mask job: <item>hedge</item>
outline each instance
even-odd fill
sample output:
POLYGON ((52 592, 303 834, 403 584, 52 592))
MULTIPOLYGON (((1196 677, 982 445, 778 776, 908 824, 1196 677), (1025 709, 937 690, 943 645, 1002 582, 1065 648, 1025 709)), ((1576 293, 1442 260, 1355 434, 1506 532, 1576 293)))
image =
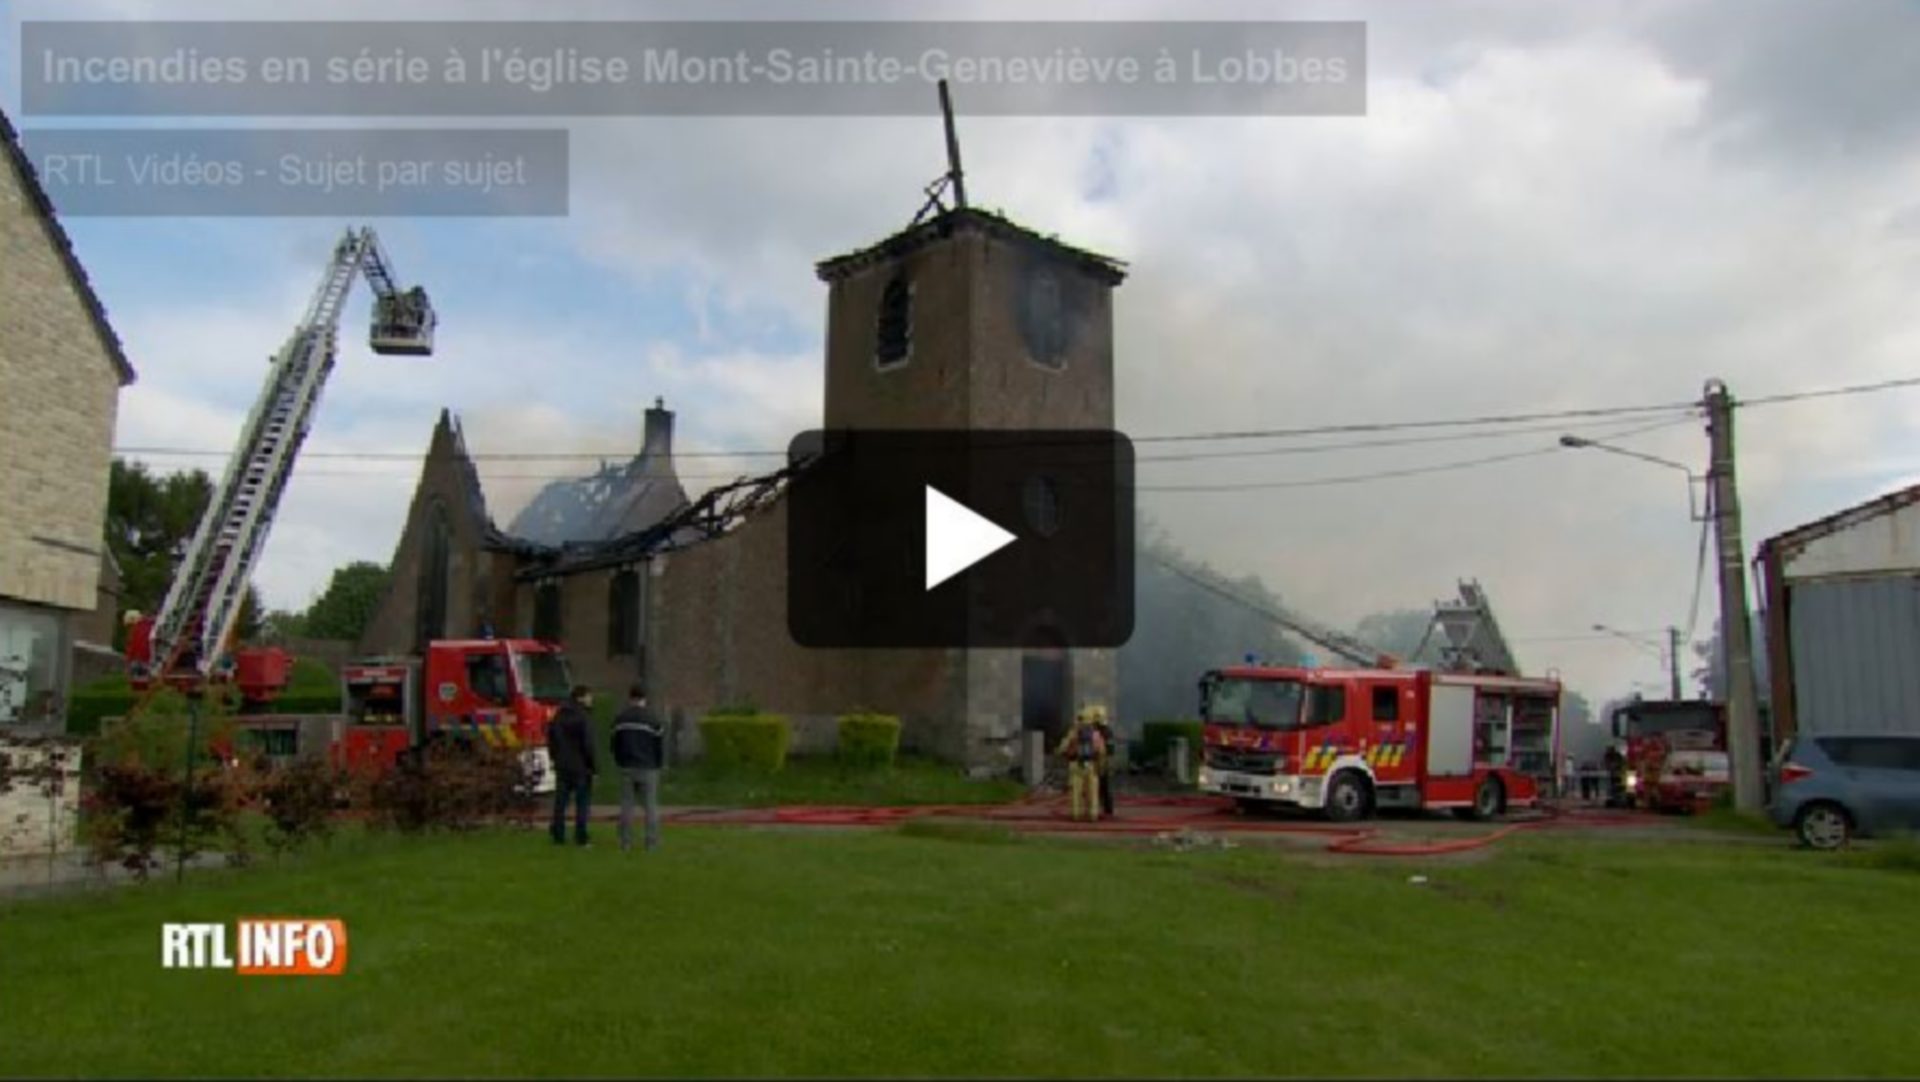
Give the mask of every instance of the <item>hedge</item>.
POLYGON ((99 732, 105 718, 125 716, 134 705, 135 697, 130 691, 104 691, 82 690, 73 693, 68 700, 66 730, 70 735, 89 736, 99 732))
POLYGON ((1186 738, 1190 757, 1199 755, 1203 737, 1203 723, 1197 720, 1180 719, 1147 721, 1143 727, 1139 763, 1144 764, 1156 764, 1164 761, 1170 752, 1173 738, 1186 738))
POLYGON ((843 715, 838 719, 837 746, 838 758, 846 765, 867 768, 891 767, 898 751, 902 723, 897 716, 864 713, 843 715))
POLYGON ((727 714, 713 713, 703 718, 700 725, 707 761, 717 767, 726 768, 741 767, 770 772, 779 771, 784 766, 791 741, 790 725, 784 716, 769 714, 727 714))

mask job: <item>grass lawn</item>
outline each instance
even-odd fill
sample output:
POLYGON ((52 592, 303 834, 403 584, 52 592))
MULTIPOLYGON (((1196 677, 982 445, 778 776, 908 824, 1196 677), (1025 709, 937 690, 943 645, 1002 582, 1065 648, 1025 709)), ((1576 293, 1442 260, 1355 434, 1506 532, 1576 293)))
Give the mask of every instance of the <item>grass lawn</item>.
POLYGON ((1911 1074, 1915 1066, 1916 875, 1861 858, 1748 845, 1630 843, 1564 836, 1522 836, 1469 863, 1310 860, 1256 847, 1184 852, 923 826, 903 833, 753 832, 711 827, 674 828, 657 854, 551 848, 539 835, 501 831, 423 841, 357 835, 287 865, 0 908, 0 1076, 1066 1075, 1761 1076, 1911 1074), (261 915, 343 916, 352 935, 348 973, 337 979, 253 978, 158 969, 159 922, 261 915))
MULTIPOLYGON (((1021 796, 1025 787, 1011 780, 972 780, 951 764, 908 758, 884 770, 847 770, 830 758, 791 758, 781 771, 771 774, 717 771, 700 762, 675 766, 663 774, 661 801, 669 805, 716 805, 760 807, 782 805, 862 805, 984 804, 1011 801, 1021 796)), ((619 798, 619 775, 608 766, 595 777, 594 791, 596 803, 616 803, 619 798)))

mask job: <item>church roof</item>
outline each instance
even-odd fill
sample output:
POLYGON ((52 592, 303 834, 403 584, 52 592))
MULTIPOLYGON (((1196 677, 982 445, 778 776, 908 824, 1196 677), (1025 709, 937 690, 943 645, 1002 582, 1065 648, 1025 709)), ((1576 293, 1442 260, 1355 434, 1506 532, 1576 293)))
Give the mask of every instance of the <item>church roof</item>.
POLYGON ((537 545, 553 547, 607 541, 648 529, 687 505, 688 499, 673 462, 671 440, 671 412, 658 402, 647 411, 645 433, 640 453, 623 465, 604 464, 597 472, 580 477, 557 480, 546 485, 510 523, 507 533, 537 545))
POLYGON ((824 260, 815 265, 818 278, 831 283, 874 265, 889 263, 908 253, 959 233, 975 233, 1038 248, 1073 263, 1110 286, 1117 285, 1126 277, 1125 262, 1112 257, 1068 245, 1053 237, 1030 230, 999 214, 972 207, 952 209, 919 224, 911 226, 871 246, 824 260))

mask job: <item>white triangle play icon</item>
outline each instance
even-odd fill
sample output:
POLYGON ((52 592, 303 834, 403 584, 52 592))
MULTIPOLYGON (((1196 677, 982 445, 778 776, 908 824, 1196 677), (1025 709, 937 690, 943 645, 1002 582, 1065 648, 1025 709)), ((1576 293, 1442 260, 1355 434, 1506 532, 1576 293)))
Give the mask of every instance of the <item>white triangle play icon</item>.
POLYGON ((930 590, 1015 540, 1015 535, 928 485, 925 490, 925 589, 930 590))

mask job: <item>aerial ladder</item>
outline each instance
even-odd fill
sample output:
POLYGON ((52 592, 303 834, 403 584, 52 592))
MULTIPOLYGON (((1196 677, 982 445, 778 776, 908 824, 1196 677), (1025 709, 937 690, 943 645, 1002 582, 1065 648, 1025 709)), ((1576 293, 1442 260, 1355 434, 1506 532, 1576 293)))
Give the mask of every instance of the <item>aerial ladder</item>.
POLYGON ((1174 561, 1149 553, 1145 554, 1182 579, 1268 619, 1284 629, 1318 647, 1336 655, 1352 665, 1363 668, 1393 669, 1401 665, 1399 659, 1357 638, 1282 608, 1255 604, 1208 574, 1194 572, 1174 561))
POLYGON ((185 552, 157 614, 129 614, 128 654, 130 682, 146 702, 160 687, 171 686, 194 694, 209 683, 235 682, 245 700, 266 703, 285 685, 291 659, 279 650, 233 650, 231 640, 250 579, 335 360, 340 317, 355 278, 363 274, 374 295, 369 345, 379 355, 431 355, 436 316, 424 288, 401 289, 373 229, 349 228, 337 244, 305 314, 271 362, 269 375, 239 437, 238 445, 185 552))

